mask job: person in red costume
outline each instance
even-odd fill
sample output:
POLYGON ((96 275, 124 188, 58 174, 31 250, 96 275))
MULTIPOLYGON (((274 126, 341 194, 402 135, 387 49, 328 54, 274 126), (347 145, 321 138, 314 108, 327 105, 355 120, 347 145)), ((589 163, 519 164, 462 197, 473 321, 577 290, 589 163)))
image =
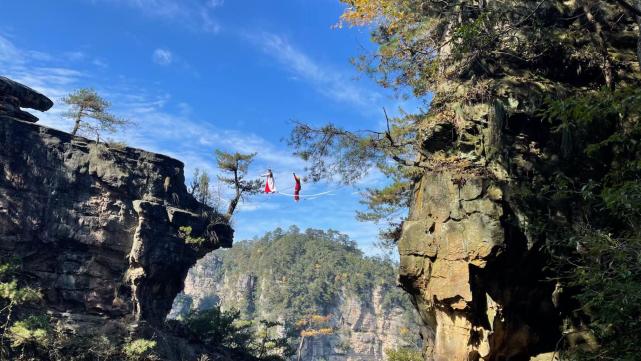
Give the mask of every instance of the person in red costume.
POLYGON ((300 199, 301 184, 301 180, 294 172, 293 174, 295 182, 294 193, 294 198, 297 203, 300 199))

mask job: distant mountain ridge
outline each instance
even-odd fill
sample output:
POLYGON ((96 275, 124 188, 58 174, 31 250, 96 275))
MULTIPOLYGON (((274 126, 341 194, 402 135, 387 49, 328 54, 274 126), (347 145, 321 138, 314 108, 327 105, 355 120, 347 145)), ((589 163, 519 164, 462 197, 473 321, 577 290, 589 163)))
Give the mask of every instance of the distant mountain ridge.
POLYGON ((211 308, 218 304, 224 309, 236 309, 242 311, 243 319, 274 320, 284 323, 283 331, 297 336, 294 325, 299 320, 313 314, 330 316, 333 334, 317 336, 306 341, 303 351, 303 360, 327 360, 337 361, 360 360, 384 360, 384 350, 402 347, 419 347, 419 326, 414 322, 417 318, 407 295, 396 287, 396 266, 390 261, 365 256, 347 236, 335 231, 323 231, 311 229, 302 232, 295 226, 286 231, 277 229, 258 240, 237 242, 231 250, 212 253, 198 263, 190 272, 185 282, 185 290, 177 297, 170 317, 180 317, 191 310, 211 308))

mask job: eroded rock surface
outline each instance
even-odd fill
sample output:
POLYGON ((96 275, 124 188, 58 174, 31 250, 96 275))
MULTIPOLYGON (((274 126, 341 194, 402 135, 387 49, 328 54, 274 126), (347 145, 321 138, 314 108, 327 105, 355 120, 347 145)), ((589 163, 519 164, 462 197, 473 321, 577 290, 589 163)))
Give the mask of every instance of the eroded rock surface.
MULTIPOLYGON (((22 260, 24 273, 43 290, 45 301, 49 309, 72 318, 93 315, 104 320, 144 321, 150 324, 161 324, 170 309, 174 298, 182 289, 184 279, 189 269, 200 258, 213 249, 231 246, 233 231, 229 226, 218 224, 201 215, 202 206, 186 191, 182 163, 169 157, 131 148, 115 148, 5 116, 0 119, 0 255, 5 257, 16 256, 22 260), (192 227, 193 237, 204 236, 203 244, 197 246, 188 244, 178 235, 181 226, 192 227)), ((21 104, 43 109, 49 106, 42 99, 25 96, 21 104)), ((2 95, 20 95, 24 88, 17 87, 2 95)), ((6 82, 0 81, 0 91, 6 91, 6 82)))
POLYGON ((538 253, 537 248, 529 247, 525 238, 511 223, 516 219, 505 206, 503 189, 497 183, 481 177, 470 179, 462 185, 453 183, 453 175, 445 172, 425 176, 415 190, 415 203, 399 244, 401 258, 400 277, 407 290, 412 293, 423 320, 432 332, 425 337, 429 344, 428 353, 433 360, 473 360, 481 358, 489 360, 526 360, 540 348, 548 346, 560 337, 557 327, 560 321, 551 299, 552 286, 543 273, 543 259, 538 253))

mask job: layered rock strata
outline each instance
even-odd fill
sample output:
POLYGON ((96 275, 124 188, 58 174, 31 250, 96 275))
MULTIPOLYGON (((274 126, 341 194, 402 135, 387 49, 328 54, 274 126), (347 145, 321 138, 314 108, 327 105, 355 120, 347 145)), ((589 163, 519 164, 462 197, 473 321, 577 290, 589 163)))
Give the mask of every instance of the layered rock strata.
MULTIPOLYGON (((91 316, 111 320, 143 321, 157 325, 163 322, 176 295, 182 290, 184 278, 197 260, 215 248, 232 246, 233 229, 204 214, 211 213, 188 193, 184 184, 183 164, 172 158, 127 147, 112 147, 24 121, 2 108, 0 112, 0 257, 5 258, 15 257, 21 260, 24 274, 43 290, 44 298, 48 308, 69 318, 91 316), (190 244, 181 237, 180 227, 192 227, 192 237, 203 239, 197 244, 190 244)), ((30 89, 4 78, 0 78, 0 99, 14 99, 16 104, 43 110, 51 107, 51 101, 30 89)))

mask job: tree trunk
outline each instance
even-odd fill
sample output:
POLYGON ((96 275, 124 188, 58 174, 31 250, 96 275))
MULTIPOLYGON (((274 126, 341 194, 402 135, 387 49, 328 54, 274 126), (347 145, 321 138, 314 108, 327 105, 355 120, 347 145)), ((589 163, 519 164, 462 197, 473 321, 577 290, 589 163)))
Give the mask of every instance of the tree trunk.
POLYGON ((301 336, 301 340, 298 349, 297 361, 301 361, 302 355, 302 351, 305 339, 305 336, 301 336))
POLYGON ((615 83, 613 66, 611 57, 609 53, 606 40, 603 31, 602 23, 596 17, 594 12, 592 10, 592 2, 584 0, 581 5, 586 15, 588 22, 594 26, 595 34, 594 32, 593 39, 595 46, 601 51, 603 66, 602 64, 602 69, 606 86, 610 89, 614 89, 615 83))
POLYGON ((78 111, 78 112, 75 117, 75 124, 73 129, 71 133, 71 135, 75 136, 79 129, 81 123, 82 115, 83 110, 84 112, 84 107, 81 106, 78 111))
POLYGON ((71 133, 74 137, 79 129, 80 123, 80 119, 78 118, 80 117, 76 118, 74 127, 71 133))
POLYGON ((238 194, 235 198, 230 201, 226 215, 227 219, 231 219, 235 210, 240 199, 240 197, 238 194))
POLYGON ((236 168, 234 171, 234 184, 236 193, 234 198, 230 201, 226 215, 227 219, 231 219, 236 208, 239 202, 242 195, 242 191, 240 182, 238 174, 238 161, 236 164, 236 168))

